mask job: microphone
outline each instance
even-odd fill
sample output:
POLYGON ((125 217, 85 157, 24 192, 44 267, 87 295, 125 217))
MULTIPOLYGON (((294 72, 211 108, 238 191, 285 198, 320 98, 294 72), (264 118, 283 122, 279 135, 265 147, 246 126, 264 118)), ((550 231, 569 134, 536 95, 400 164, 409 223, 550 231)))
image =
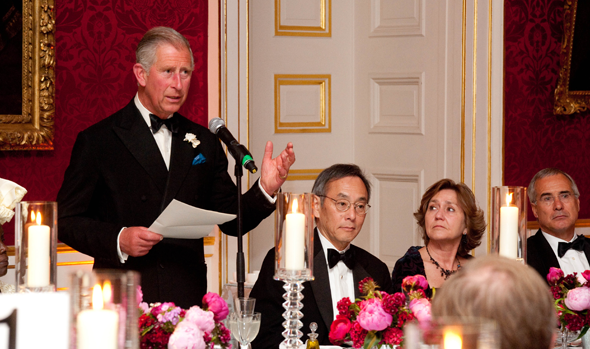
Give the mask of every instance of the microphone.
POLYGON ((209 123, 209 128, 210 132, 217 135, 226 145, 229 151, 234 158, 236 162, 240 162, 246 169, 252 173, 257 173, 257 168, 251 154, 246 147, 238 143, 227 128, 226 129, 225 122, 220 118, 213 118, 209 123))

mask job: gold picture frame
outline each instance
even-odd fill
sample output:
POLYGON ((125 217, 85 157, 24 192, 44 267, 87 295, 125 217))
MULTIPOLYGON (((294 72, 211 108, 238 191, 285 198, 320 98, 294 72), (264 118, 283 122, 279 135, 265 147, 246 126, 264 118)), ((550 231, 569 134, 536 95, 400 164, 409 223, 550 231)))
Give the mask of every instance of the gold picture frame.
POLYGON ((555 93, 554 115, 570 115, 579 112, 586 111, 590 105, 590 64, 587 63, 590 59, 590 50, 587 45, 590 40, 590 2, 586 1, 570 0, 564 1, 564 32, 562 43, 560 58, 560 64, 561 68, 555 93))
POLYGON ((22 95, 23 99, 21 115, 0 114, 0 150, 53 150, 55 103, 55 16, 54 10, 55 0, 23 0, 22 27, 23 46, 22 55, 22 95))

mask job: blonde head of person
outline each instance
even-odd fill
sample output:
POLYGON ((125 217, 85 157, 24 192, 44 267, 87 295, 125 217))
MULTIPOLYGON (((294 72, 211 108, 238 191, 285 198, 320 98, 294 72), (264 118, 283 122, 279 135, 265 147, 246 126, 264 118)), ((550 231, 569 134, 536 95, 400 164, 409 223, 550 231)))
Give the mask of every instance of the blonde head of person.
POLYGON ((467 317, 480 317, 494 320, 500 328, 501 349, 536 349, 553 348, 556 332, 556 315, 553 304, 553 299, 547 284, 534 269, 519 262, 502 257, 494 256, 486 256, 475 259, 446 283, 444 287, 435 296, 432 303, 432 313, 434 318, 444 316, 467 317))

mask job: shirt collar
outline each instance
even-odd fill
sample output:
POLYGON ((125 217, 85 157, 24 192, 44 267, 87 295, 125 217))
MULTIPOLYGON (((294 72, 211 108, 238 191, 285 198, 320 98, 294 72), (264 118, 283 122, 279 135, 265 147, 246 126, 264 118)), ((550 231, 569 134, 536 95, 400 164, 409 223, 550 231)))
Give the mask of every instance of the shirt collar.
MULTIPOLYGON (((137 92, 134 98, 134 102, 142 117, 148 126, 149 127, 151 127, 151 121, 149 115, 151 113, 141 102, 138 96, 137 92)), ((173 116, 173 114, 172 114, 167 117, 169 118, 173 116)))
MULTIPOLYGON (((568 241, 562 239, 541 231, 541 232, 551 247, 557 257, 558 245, 561 242, 567 243, 568 241)), ((574 234, 570 242, 574 241, 578 236, 577 234, 574 234)))
POLYGON ((344 250, 341 251, 336 248, 323 234, 320 230, 318 227, 319 236, 322 247, 326 261, 327 264, 328 262, 328 249, 333 249, 339 252, 339 253, 343 253, 347 251, 350 247, 350 243, 344 250))

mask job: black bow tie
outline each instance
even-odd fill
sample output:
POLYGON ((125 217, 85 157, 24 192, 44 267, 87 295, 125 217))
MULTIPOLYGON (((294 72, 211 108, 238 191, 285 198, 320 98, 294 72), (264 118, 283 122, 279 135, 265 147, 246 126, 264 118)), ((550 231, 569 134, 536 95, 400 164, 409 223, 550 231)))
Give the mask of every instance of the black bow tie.
POLYGON ((354 250, 349 248, 345 253, 341 253, 333 249, 328 249, 328 260, 329 268, 332 269, 338 262, 342 260, 348 268, 352 270, 354 266, 355 261, 354 260, 354 250))
POLYGON ((170 118, 164 120, 155 115, 150 113, 149 115, 150 117, 152 132, 153 133, 155 134, 160 129, 162 125, 165 125, 169 131, 170 130, 173 134, 178 132, 178 118, 174 117, 174 116, 170 118))
POLYGON ((558 255, 561 259, 564 255, 569 249, 573 249, 579 251, 583 251, 585 242, 585 238, 583 235, 579 235, 573 242, 567 243, 563 242, 559 242, 558 247, 558 255))

